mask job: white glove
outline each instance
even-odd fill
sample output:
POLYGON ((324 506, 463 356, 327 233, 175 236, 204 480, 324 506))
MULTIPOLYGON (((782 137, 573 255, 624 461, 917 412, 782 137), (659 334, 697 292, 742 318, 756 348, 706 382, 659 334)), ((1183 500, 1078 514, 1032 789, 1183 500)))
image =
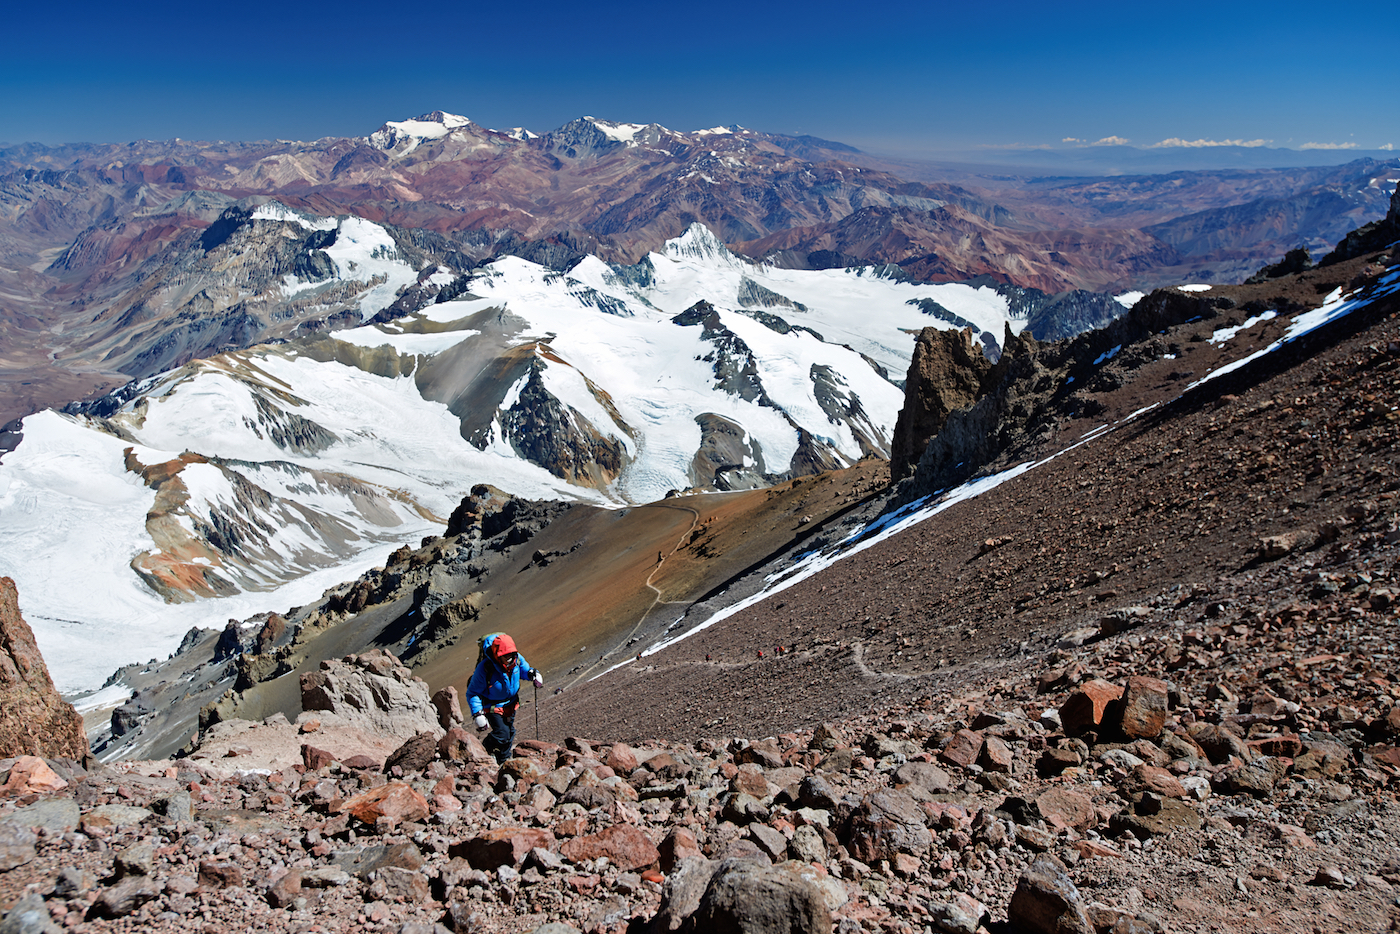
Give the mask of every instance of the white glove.
POLYGON ((478 730, 486 730, 489 724, 484 714, 479 714, 475 716, 474 722, 478 730))
POLYGON ((534 671, 532 679, 534 684, 537 688, 544 686, 544 681, 541 674, 537 671, 534 671))

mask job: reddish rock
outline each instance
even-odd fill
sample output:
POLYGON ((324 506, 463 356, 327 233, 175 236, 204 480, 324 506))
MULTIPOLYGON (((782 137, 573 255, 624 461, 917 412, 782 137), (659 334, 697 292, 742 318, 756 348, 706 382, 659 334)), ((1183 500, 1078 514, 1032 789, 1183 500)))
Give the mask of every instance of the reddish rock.
POLYGON ((426 820, 431 812, 424 796, 407 784, 400 782, 390 782, 380 787, 371 789, 344 801, 336 809, 336 813, 345 813, 373 826, 380 818, 387 818, 395 822, 426 820))
POLYGON ((627 745, 620 743, 616 743, 611 747, 604 764, 618 773, 624 775, 630 775, 638 766, 638 759, 627 745))
POLYGON ((1166 798, 1182 798, 1186 796, 1186 790, 1172 773, 1164 769, 1144 764, 1134 768, 1122 786, 1124 790, 1130 793, 1150 792, 1166 798))
POLYGON ((473 868, 492 872, 500 866, 518 866, 535 846, 548 850, 553 846, 554 838, 550 832, 542 829, 518 827, 499 827, 486 830, 472 838, 453 845, 449 848, 449 856, 465 858, 473 868))
POLYGON ((437 756, 437 741, 433 732, 418 732, 387 757, 382 770, 387 773, 396 766, 402 769, 403 773, 420 772, 437 756))
POLYGON ((198 882, 203 887, 215 889, 242 886, 243 882, 242 870, 236 863, 211 859, 204 859, 199 863, 198 872, 198 882))
POLYGON ((441 689, 432 696, 431 702, 437 712, 439 724, 443 730, 450 730, 454 727, 459 727, 465 722, 460 701, 460 696, 455 688, 449 685, 441 689))
POLYGON ((761 767, 750 764, 741 765, 730 783, 730 788, 735 791, 745 793, 760 799, 767 797, 773 790, 771 784, 765 776, 761 767))
POLYGON ((1303 745, 1300 737, 1295 734, 1288 734, 1280 736, 1247 741, 1245 745, 1263 755, 1276 757, 1295 758, 1301 754, 1303 745))
POLYGON ((442 758, 456 762, 482 762, 495 760, 486 750, 478 738, 460 727, 451 727, 438 743, 438 750, 442 758))
POLYGON ((734 753, 735 764, 753 763, 766 768, 779 768, 784 766, 781 750, 776 740, 771 738, 750 744, 734 753))
POLYGON ((588 821, 587 817, 574 817, 559 820, 553 826, 553 832, 559 837, 573 837, 584 833, 587 829, 588 821))
POLYGON ((52 770, 43 759, 35 756, 25 755, 19 757, 11 768, 7 782, 0 790, 0 794, 14 796, 30 794, 47 794, 66 788, 68 783, 52 770))
POLYGON ((982 734, 974 731, 963 729, 954 734, 940 754, 939 758, 946 763, 965 768, 976 762, 982 750, 984 739, 982 734))
POLYGON ((349 757, 341 761, 342 765, 350 769, 363 770, 382 771, 382 763, 378 760, 370 756, 362 754, 358 754, 349 757))
POLYGON ((1129 678, 1118 707, 1118 727, 1124 735, 1131 739, 1154 739, 1160 735, 1165 724, 1169 703, 1169 685, 1160 679, 1136 675, 1129 678))
POLYGON ((658 848, 661 872, 670 873, 681 860, 704 855, 694 835, 684 827, 673 827, 658 848))
POLYGON ((1084 831, 1094 826, 1098 820, 1098 815, 1092 800, 1085 795, 1067 788, 1057 787, 1044 792, 1036 798, 1036 804, 1043 818, 1052 826, 1058 828, 1072 828, 1078 831, 1084 831))
POLYGON ((333 753, 307 744, 302 744, 301 749, 303 764, 307 771, 314 771, 328 766, 337 759, 333 753))
POLYGON ((516 783, 516 790, 523 792, 529 784, 541 782, 545 774, 545 770, 533 758, 517 757, 508 760, 500 766, 499 775, 511 775, 516 783))
POLYGON ((660 853, 657 848, 643 831, 636 827, 625 824, 615 824, 596 834, 572 838, 562 845, 559 851, 574 863, 606 856, 611 864, 623 871, 631 871, 648 867, 658 862, 660 853))
POLYGON ((982 750, 977 762, 984 770, 988 771, 1005 773, 1010 772, 1013 759, 1013 753, 1006 743, 996 736, 985 736, 982 750))
MULTIPOLYGON (((646 764, 647 769, 652 772, 663 781, 673 781, 687 775, 692 771, 691 767, 679 761, 669 754, 663 753, 648 760, 646 764)), ((600 769, 598 774, 603 777, 603 773, 600 769)))
POLYGON ((63 701, 55 688, 31 630, 19 611, 16 585, 11 578, 0 578, 0 757, 29 756, 83 760, 90 755, 82 720, 71 704, 63 701))
POLYGON ((292 902, 301 895, 303 878, 300 871, 291 870, 276 878, 268 888, 266 894, 269 905, 274 908, 285 909, 292 907, 292 902))
POLYGON ((1077 767, 1082 764, 1082 759, 1078 752, 1072 749, 1064 748, 1050 748, 1043 751, 1036 764, 1037 771, 1041 776, 1048 777, 1058 775, 1068 768, 1077 767))
POLYGON ((1101 841, 1097 841, 1085 839, 1074 841, 1073 848, 1084 858, 1122 858, 1122 853, 1113 847, 1101 841))
POLYGON ((1094 679, 1086 682, 1073 692, 1059 710, 1061 722, 1066 734, 1072 736, 1102 728, 1105 715, 1111 704, 1123 697, 1123 689, 1100 679, 1094 679))

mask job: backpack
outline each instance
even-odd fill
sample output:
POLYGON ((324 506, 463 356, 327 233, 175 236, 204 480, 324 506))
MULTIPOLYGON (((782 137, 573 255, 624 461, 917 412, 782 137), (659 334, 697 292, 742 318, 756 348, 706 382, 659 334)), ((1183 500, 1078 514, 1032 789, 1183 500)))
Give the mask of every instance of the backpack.
POLYGON ((493 632, 485 635, 478 639, 478 656, 476 664, 479 666, 481 662, 486 661, 489 657, 486 650, 502 633, 498 632, 493 632))

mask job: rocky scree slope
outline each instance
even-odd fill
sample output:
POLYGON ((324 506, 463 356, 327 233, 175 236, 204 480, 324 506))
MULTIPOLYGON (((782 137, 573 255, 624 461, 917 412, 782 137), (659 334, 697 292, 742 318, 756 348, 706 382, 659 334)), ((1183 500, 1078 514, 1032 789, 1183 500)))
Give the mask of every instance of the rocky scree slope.
MULTIPOLYGON (((146 840, 180 863, 208 859, 202 890, 167 881, 165 860, 125 889, 155 892, 143 907, 78 881, 79 899, 57 884, 57 860, 107 859, 89 833, 44 840, 6 880, 32 880, 43 911, 68 921, 132 909, 135 924, 156 923, 172 897, 198 896, 209 913, 272 911, 281 868, 303 870, 301 909, 394 929, 412 922, 505 931, 567 920, 579 929, 698 925, 733 912, 732 875, 749 875, 755 891, 789 892, 789 879, 731 863, 665 862, 693 836, 701 856, 767 861, 814 887, 790 896, 784 929, 888 929, 968 930, 1005 924, 1031 930, 1304 930, 1323 915, 1350 929, 1394 925, 1396 687, 1385 662, 1396 635, 1397 514, 1394 466, 1400 326, 1394 302, 1381 300, 1327 328, 1304 354, 1242 369, 1250 381, 1200 386, 1147 422, 1106 434, 792 587, 780 597, 541 707, 546 742, 521 743, 522 760, 498 770, 457 767, 449 744, 418 770, 397 764, 427 805, 369 775, 318 764, 332 785, 293 778, 220 782, 191 767, 210 803, 298 809, 324 790, 326 817, 316 833, 218 840, 214 831, 146 840), (426 888, 388 871, 312 904, 338 834, 369 832, 366 814, 387 843, 411 842, 439 874, 426 888), (337 825, 359 790, 410 802, 397 816, 364 810, 337 825), (678 732, 714 738, 689 744, 644 740, 678 732)), ((137 844, 154 824, 108 841, 137 844)), ((1174 398, 1172 383, 1135 387, 1174 398)))

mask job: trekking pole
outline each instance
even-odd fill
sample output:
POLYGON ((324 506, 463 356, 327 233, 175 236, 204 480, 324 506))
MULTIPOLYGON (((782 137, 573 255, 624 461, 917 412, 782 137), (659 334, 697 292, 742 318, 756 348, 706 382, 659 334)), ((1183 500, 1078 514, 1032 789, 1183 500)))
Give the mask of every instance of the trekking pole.
POLYGON ((536 735, 536 740, 539 741, 539 720, 538 697, 538 684, 534 684, 534 695, 535 701, 534 705, 535 709, 536 735))

